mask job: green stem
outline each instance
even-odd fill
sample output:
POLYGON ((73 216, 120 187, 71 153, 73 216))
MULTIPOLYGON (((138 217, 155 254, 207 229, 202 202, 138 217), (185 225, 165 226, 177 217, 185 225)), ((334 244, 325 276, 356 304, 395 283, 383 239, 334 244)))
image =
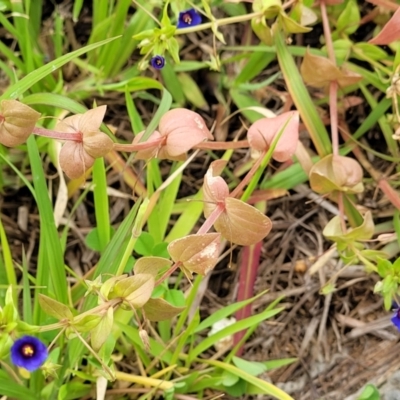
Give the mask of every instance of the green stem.
POLYGON ((182 35, 207 29, 211 29, 214 26, 220 26, 227 25, 240 22, 245 22, 257 17, 263 16, 263 12, 255 12, 249 14, 232 17, 229 17, 198 25, 192 27, 177 29, 174 35, 182 35))

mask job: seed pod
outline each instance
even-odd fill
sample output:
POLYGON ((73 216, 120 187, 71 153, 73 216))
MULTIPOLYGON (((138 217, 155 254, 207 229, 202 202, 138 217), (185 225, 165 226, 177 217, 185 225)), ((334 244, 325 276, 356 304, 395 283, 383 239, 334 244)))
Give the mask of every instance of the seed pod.
POLYGON ((2 100, 0 103, 0 143, 9 147, 13 147, 24 143, 32 132, 35 125, 41 114, 34 110, 30 107, 16 100, 2 100))

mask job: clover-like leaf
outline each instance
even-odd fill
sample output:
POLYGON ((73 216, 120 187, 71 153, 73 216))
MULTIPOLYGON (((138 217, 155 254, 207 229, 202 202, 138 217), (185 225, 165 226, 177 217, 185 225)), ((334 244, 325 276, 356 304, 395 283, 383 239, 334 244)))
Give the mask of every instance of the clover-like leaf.
POLYGON ((290 111, 273 118, 261 118, 251 125, 247 134, 250 146, 256 150, 260 151, 264 151, 270 148, 278 134, 284 129, 280 137, 279 138, 272 154, 272 158, 280 162, 284 162, 290 159, 295 153, 297 146, 299 134, 299 113, 296 111, 290 111))
POLYGON ((344 68, 338 68, 332 61, 325 57, 314 55, 307 51, 303 59, 300 70, 305 83, 314 87, 327 88, 331 82, 336 81, 340 87, 344 87, 358 83, 362 78, 362 76, 354 72, 347 70, 344 68))
POLYGON ((254 207, 240 200, 230 197, 225 200, 225 210, 217 220, 214 225, 215 230, 220 233, 226 239, 233 243, 245 246, 253 245, 259 242, 268 235, 272 227, 271 220, 263 213, 254 207))
POLYGON ((151 274, 155 279, 159 272, 167 267, 170 267, 172 264, 171 260, 165 258, 149 256, 150 257, 142 257, 136 261, 134 268, 135 274, 151 274))
POLYGON ((16 100, 2 100, 0 103, 0 143, 6 146, 11 147, 24 143, 31 133, 41 114, 34 110, 30 107, 16 100))
MULTIPOLYGON (((101 285, 100 292, 104 298, 109 299, 109 296, 112 295, 116 283, 126 278, 128 274, 122 274, 124 275, 114 276, 112 277, 107 280, 101 285)), ((113 296, 116 297, 118 296, 113 296)))
POLYGON ((378 35, 374 38, 369 41, 369 43, 380 45, 387 45, 395 41, 400 39, 400 8, 398 8, 390 19, 384 26, 378 35))
POLYGON ((219 160, 211 163, 205 177, 203 185, 204 209, 204 214, 207 219, 217 207, 221 209, 221 214, 214 224, 215 230, 221 233, 224 238, 234 243, 242 245, 249 245, 257 243, 265 237, 270 232, 272 225, 270 219, 256 208, 229 196, 229 190, 226 182, 217 174, 221 173, 226 163, 225 161, 219 160))
POLYGON ((279 20, 280 24, 286 32, 291 34, 296 33, 304 33, 309 32, 313 29, 308 27, 303 26, 290 17, 282 10, 279 15, 279 20))
POLYGON ((220 233, 209 233, 200 235, 199 234, 186 236, 186 237, 174 240, 167 246, 172 259, 176 262, 181 262, 185 270, 189 271, 190 274, 194 272, 201 275, 204 275, 212 269, 213 269, 218 259, 220 248, 220 233))
POLYGON ((148 320, 156 322, 159 321, 170 320, 181 312, 186 308, 184 307, 176 307, 172 305, 163 299, 159 298, 153 299, 152 298, 142 307, 148 320))
POLYGON ((206 140, 214 140, 203 118, 199 114, 187 109, 179 108, 170 110, 164 114, 159 123, 159 131, 162 136, 167 136, 166 143, 168 153, 173 156, 178 156, 184 154, 198 144, 206 140))
POLYGON ((96 315, 90 314, 88 315, 78 315, 71 321, 71 325, 78 331, 84 333, 82 332, 87 332, 93 329, 99 324, 101 320, 101 315, 96 315))
POLYGON ((323 230, 323 235, 327 238, 335 242, 347 243, 347 244, 356 242, 357 241, 363 241, 371 239, 374 233, 374 224, 371 212, 369 210, 364 217, 363 223, 359 226, 355 228, 350 229, 344 233, 342 226, 339 216, 336 216, 330 220, 323 230))
POLYGON ((362 182, 363 172, 361 167, 357 161, 348 157, 337 155, 328 155, 316 163, 311 169, 309 174, 310 184, 311 188, 318 193, 323 194, 331 193, 335 191, 341 191, 349 193, 360 193, 365 189, 362 182))
POLYGON ((49 315, 59 320, 66 319, 70 320, 73 319, 73 315, 70 309, 66 305, 59 302, 43 294, 39 294, 39 303, 42 309, 49 315))
POLYGON ((121 298, 125 302, 129 303, 132 307, 137 308, 141 308, 148 300, 151 296, 155 283, 154 277, 150 274, 136 274, 136 275, 128 277, 122 280, 118 281, 115 285, 110 298, 121 298))

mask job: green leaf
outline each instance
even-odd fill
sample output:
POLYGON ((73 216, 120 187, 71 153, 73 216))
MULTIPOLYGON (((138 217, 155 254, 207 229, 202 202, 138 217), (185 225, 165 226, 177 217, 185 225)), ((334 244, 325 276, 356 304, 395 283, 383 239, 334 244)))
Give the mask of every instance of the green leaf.
MULTIPOLYGON (((103 248, 100 243, 99 234, 99 228, 96 227, 89 232, 85 238, 85 244, 91 249, 99 252, 103 250, 103 248)), ((115 231, 111 225, 109 228, 109 234, 111 238, 115 231)))
POLYGON ((70 320, 73 319, 73 315, 70 309, 66 305, 59 302, 43 294, 39 294, 39 303, 41 307, 45 312, 47 314, 59 320, 66 319, 70 320))
POLYGON ((97 326, 102 318, 100 315, 86 315, 82 316, 78 315, 71 321, 71 325, 77 330, 80 332, 87 332, 91 330, 97 326))
POLYGON ((301 25, 297 22, 291 18, 283 11, 281 11, 279 15, 279 19, 280 23, 283 27, 286 32, 291 34, 296 33, 305 33, 309 32, 313 29, 312 28, 306 27, 301 25))
POLYGON ((372 44, 365 42, 359 42, 352 44, 352 51, 353 51, 352 55, 356 58, 363 60, 367 57, 371 59, 376 61, 383 60, 388 58, 388 54, 382 48, 372 44))
POLYGON ((258 299, 266 294, 266 291, 264 291, 249 299, 229 305, 215 312, 208 317, 200 323, 197 327, 194 332, 197 333, 212 326, 217 322, 235 313, 242 308, 258 299))
POLYGON ((240 378, 262 390, 262 393, 270 395, 280 400, 293 400, 293 398, 274 385, 268 382, 255 377, 240 369, 235 366, 220 361, 214 360, 209 360, 205 359, 201 361, 207 364, 212 365, 221 368, 239 376, 240 378))
POLYGON ((160 298, 154 299, 150 298, 143 307, 145 314, 146 318, 152 321, 161 321, 170 320, 184 310, 184 307, 176 307, 172 305, 166 301, 160 298))
POLYGON ((389 260, 385 259, 379 259, 377 263, 377 271, 379 275, 383 278, 384 278, 391 272, 393 268, 392 264, 389 260))
POLYGON ((91 331, 91 343, 94 350, 97 351, 100 349, 107 339, 111 332, 113 325, 114 310, 111 306, 103 316, 98 324, 91 331))
POLYGON ((173 37, 169 39, 168 38, 167 47, 167 48, 171 56, 176 64, 179 64, 180 62, 179 51, 179 45, 177 40, 173 37))
POLYGON ((326 226, 323 231, 323 235, 327 238, 333 241, 338 242, 351 243, 357 241, 362 241, 369 240, 373 236, 374 230, 374 223, 372 217, 372 213, 369 211, 365 214, 363 223, 359 226, 349 230, 345 233, 343 232, 339 217, 337 216, 331 219, 326 226))
POLYGON ((257 376, 261 374, 266 371, 267 371, 267 367, 263 363, 259 362, 256 362, 248 361, 238 357, 233 357, 232 360, 233 362, 238 368, 243 370, 250 374, 250 375, 257 376))
POLYGON ((349 35, 353 33, 358 29, 360 21, 360 17, 359 8, 357 2, 353 0, 348 0, 345 8, 338 18, 337 23, 337 29, 340 33, 344 33, 349 35))
POLYGON ((160 257, 143 257, 137 260, 135 264, 134 269, 135 274, 149 274, 156 278, 160 271, 164 270, 172 265, 172 261, 168 259, 160 257))
POLYGON ((358 398, 356 399, 359 400, 380 400, 380 395, 378 390, 373 384, 369 384, 365 386, 362 392, 358 398))
POLYGON ((125 278, 119 281, 115 284, 114 289, 110 294, 109 298, 121 298, 125 301, 131 304, 131 306, 135 308, 139 308, 143 307, 145 303, 150 299, 153 290, 155 282, 154 277, 150 274, 137 274, 127 278, 125 278))
POLYGON ((155 243, 153 238, 152 235, 147 232, 143 231, 140 235, 136 242, 134 249, 138 254, 145 256, 153 256, 152 251, 155 243))
POLYGON ((0 99, 14 99, 19 97, 36 83, 62 66, 76 58, 92 50, 102 46, 112 41, 117 39, 122 36, 117 36, 81 48, 75 51, 71 52, 56 59, 28 74, 15 84, 8 87, 8 88, 2 95, 0 99))
POLYGON ((2 370, 0 370, 0 392, 2 396, 6 396, 12 399, 36 400, 40 400, 40 394, 35 394, 35 392, 25 387, 18 384, 7 374, 2 370))
MULTIPOLYGON (((218 341, 226 337, 234 334, 239 331, 247 329, 252 326, 257 325, 261 322, 272 317, 283 310, 280 308, 271 310, 267 309, 260 313, 256 315, 246 318, 224 328, 212 335, 204 339, 190 352, 189 356, 191 360, 198 356, 212 346, 218 341)), ((198 327, 197 329, 194 331, 198 331, 198 327)))
POLYGON ((181 85, 184 94, 187 100, 197 108, 204 110, 208 110, 208 104, 194 79, 188 74, 184 73, 178 74, 178 79, 181 85))

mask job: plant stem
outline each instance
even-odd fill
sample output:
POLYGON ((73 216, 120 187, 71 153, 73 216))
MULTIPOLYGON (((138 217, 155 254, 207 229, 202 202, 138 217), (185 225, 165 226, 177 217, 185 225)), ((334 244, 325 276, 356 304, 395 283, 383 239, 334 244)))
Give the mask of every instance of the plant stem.
POLYGON ((34 126, 32 133, 37 134, 35 135, 47 137, 60 140, 67 140, 71 141, 82 142, 82 133, 69 133, 59 132, 43 128, 35 127, 34 126))
POLYGON ((181 35, 199 31, 212 28, 214 26, 220 26, 227 25, 240 22, 245 22, 254 18, 259 17, 263 15, 262 11, 258 12, 243 15, 232 17, 225 18, 202 24, 191 27, 178 29, 176 30, 175 35, 181 35))

